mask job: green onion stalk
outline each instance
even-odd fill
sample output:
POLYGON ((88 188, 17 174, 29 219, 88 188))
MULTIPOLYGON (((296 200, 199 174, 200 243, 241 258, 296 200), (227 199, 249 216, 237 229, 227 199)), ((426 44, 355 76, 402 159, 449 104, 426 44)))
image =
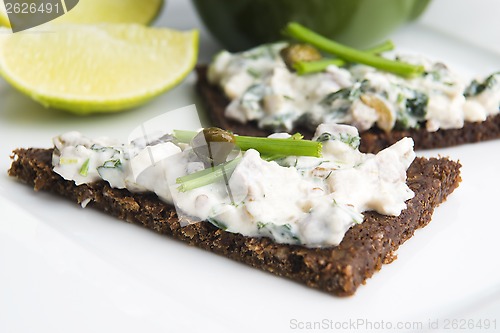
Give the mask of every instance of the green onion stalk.
MULTIPOLYGON (((297 74, 302 75, 320 72, 324 71, 328 66, 333 65, 339 67, 346 65, 347 62, 345 60, 337 58, 332 58, 328 59, 323 59, 315 61, 302 61, 296 62, 293 66, 297 73, 297 74)), ((376 55, 385 52, 393 50, 395 46, 392 41, 388 40, 383 43, 376 46, 370 49, 364 50, 365 53, 374 54, 376 55)))
POLYGON ((366 52, 355 49, 341 44, 331 40, 295 22, 287 24, 284 30, 284 34, 299 41, 310 44, 323 51, 336 56, 345 61, 364 64, 381 70, 390 72, 405 77, 410 77, 420 75, 424 72, 424 67, 420 65, 414 65, 407 63, 388 59, 366 52))
MULTIPOLYGON (((254 149, 258 151, 264 159, 269 160, 291 156, 306 156, 321 157, 322 143, 308 140, 303 140, 301 134, 296 134, 291 137, 286 139, 276 138, 269 138, 245 136, 234 136, 236 146, 243 151, 250 149, 254 149)), ((176 179, 176 183, 179 184, 178 191, 184 192, 214 183, 221 180, 226 180, 226 175, 232 173, 242 158, 237 158, 227 162, 176 179)), ((190 131, 174 130, 174 136, 178 142, 185 143, 190 143, 199 132, 190 131)))

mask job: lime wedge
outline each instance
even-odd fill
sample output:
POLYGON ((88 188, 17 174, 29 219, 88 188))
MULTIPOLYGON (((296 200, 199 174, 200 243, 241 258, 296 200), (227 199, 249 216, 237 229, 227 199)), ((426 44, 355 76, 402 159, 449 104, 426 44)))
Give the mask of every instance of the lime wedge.
POLYGON ((180 83, 189 73, 196 63, 198 47, 198 34, 196 30, 184 32, 161 28, 149 28, 141 25, 129 24, 74 25, 57 24, 14 34, 0 30, 0 74, 17 89, 46 106, 70 111, 81 114, 115 111, 131 108, 142 104, 180 83))
MULTIPOLYGON (((64 23, 84 23, 88 24, 101 23, 130 23, 147 24, 153 21, 155 17, 159 14, 164 4, 164 0, 80 0, 76 6, 64 15, 51 22, 64 23)), ((9 21, 4 4, 4 0, 0 0, 0 26, 10 27, 9 21)))
POLYGON ((100 23, 130 23, 147 24, 154 20, 161 10, 163 5, 163 0, 80 0, 76 6, 64 15, 54 20, 54 22, 61 23, 83 23, 87 24, 100 23))
POLYGON ((10 23, 7 15, 3 0, 0 0, 0 26, 9 27, 10 27, 10 23))

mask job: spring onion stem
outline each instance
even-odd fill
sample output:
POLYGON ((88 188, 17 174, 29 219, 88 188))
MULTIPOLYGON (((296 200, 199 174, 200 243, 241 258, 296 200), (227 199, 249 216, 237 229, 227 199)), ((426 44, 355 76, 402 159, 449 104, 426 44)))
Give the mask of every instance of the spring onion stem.
MULTIPOLYGON (((322 144, 318 142, 298 139, 299 137, 295 135, 291 138, 285 139, 259 137, 243 136, 235 136, 235 144, 242 150, 254 149, 265 155, 296 156, 306 156, 321 157, 322 144)), ((191 131, 186 131, 174 130, 174 135, 180 143, 189 143, 196 136, 197 132, 191 131)))
POLYGON ((88 175, 89 165, 90 159, 87 159, 83 164, 80 169, 79 174, 82 176, 86 177, 88 175))
POLYGON ((307 156, 320 157, 321 153, 322 145, 318 142, 307 140, 300 140, 256 137, 244 136, 235 136, 236 144, 241 150, 255 149, 262 154, 269 155, 296 156, 307 156))
MULTIPOLYGON (((263 159, 268 160, 290 156, 310 156, 321 157, 322 143, 308 140, 303 140, 301 135, 297 133, 290 137, 285 139, 244 136, 234 136, 235 144, 243 151, 250 149, 254 149, 260 152, 263 159)), ((179 184, 178 189, 180 192, 184 192, 214 183, 223 180, 227 181, 227 174, 232 173, 242 158, 237 158, 217 166, 205 169, 176 179, 176 183, 179 184)), ((174 130, 173 134, 178 141, 184 143, 190 143, 198 133, 193 131, 188 131, 174 130)))
MULTIPOLYGON (((308 61, 310 62, 302 61, 294 63, 294 68, 299 75, 303 75, 308 74, 320 72, 324 71, 328 66, 333 65, 339 67, 344 66, 347 62, 341 59, 335 58, 329 59, 323 59, 316 61, 308 61)), ((395 46, 391 40, 388 40, 383 43, 363 51, 372 54, 380 54, 380 53, 393 50, 395 46)))
POLYGON ((174 130, 173 133, 174 136, 179 142, 184 143, 190 143, 192 139, 196 136, 197 132, 193 131, 179 130, 174 130))
POLYGON ((378 69, 394 73, 406 77, 418 75, 424 73, 424 66, 414 65, 398 61, 390 60, 349 47, 333 41, 312 31, 296 22, 292 22, 287 25, 284 30, 285 34, 302 42, 308 43, 326 52, 333 54, 346 61, 364 64, 378 69))
POLYGON ((293 66, 297 73, 297 74, 302 75, 320 72, 324 71, 328 66, 332 65, 340 67, 346 64, 344 60, 336 58, 338 59, 323 59, 315 61, 306 62, 304 61, 296 62, 293 66))
POLYGON ((364 52, 372 54, 378 54, 389 51, 394 50, 395 46, 392 40, 386 40, 386 41, 371 48, 364 50, 364 52))
POLYGON ((224 179, 224 173, 228 174, 233 172, 236 167, 241 160, 241 158, 237 158, 235 159, 215 167, 205 169, 176 179, 176 183, 181 185, 177 188, 181 192, 191 191, 190 190, 208 185, 224 179))

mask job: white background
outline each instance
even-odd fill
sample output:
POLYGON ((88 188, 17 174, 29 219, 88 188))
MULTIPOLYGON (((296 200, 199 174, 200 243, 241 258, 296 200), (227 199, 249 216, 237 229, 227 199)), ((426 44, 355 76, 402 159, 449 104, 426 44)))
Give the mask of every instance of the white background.
MULTIPOLYGON (((337 298, 185 245, 136 226, 127 224, 93 210, 81 208, 71 203, 44 193, 37 193, 9 178, 5 173, 11 163, 8 157, 13 148, 34 146, 49 147, 53 135, 72 130, 79 130, 90 136, 108 135, 123 138, 138 124, 166 111, 194 103, 203 109, 193 87, 195 77, 191 74, 183 84, 140 109, 115 115, 77 117, 51 110, 46 110, 17 92, 0 80, 0 251, 0 333, 42 332, 296 332, 291 327, 291 320, 303 322, 329 320, 342 323, 350 320, 367 319, 373 323, 406 321, 426 323, 438 320, 441 330, 447 318, 495 320, 500 331, 500 274, 498 237, 500 228, 497 212, 500 184, 499 168, 500 141, 425 152, 426 156, 446 155, 463 163, 463 185, 436 211, 431 225, 421 230, 398 251, 398 260, 385 266, 350 298, 337 298)), ((500 6, 497 0, 435 0, 421 22, 403 28, 391 37, 402 50, 409 50, 447 61, 467 76, 484 75, 500 68, 500 6)), ((155 25, 182 29, 201 28, 200 62, 207 62, 220 47, 201 26, 188 0, 169 0, 164 12, 155 25)), ((361 327, 350 332, 362 332, 361 327)))

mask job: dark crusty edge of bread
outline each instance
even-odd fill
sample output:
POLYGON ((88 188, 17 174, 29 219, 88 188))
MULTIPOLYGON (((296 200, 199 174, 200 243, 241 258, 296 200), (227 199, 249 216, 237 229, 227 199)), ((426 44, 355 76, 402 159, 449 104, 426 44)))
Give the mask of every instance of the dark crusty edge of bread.
POLYGON ((267 238, 253 238, 223 231, 206 222, 180 227, 174 208, 158 199, 154 194, 133 194, 127 190, 113 189, 104 181, 77 186, 71 181, 67 181, 54 172, 51 163, 52 149, 15 149, 9 175, 33 186, 36 191, 43 190, 58 194, 78 203, 91 199, 89 205, 129 222, 141 225, 160 233, 168 235, 187 243, 213 252, 263 270, 339 296, 352 295, 362 283, 380 269, 383 263, 388 263, 395 259, 394 253, 400 245, 412 236, 415 230, 428 224, 435 207, 445 200, 450 193, 458 186, 460 181, 460 164, 445 158, 435 159, 417 158, 409 168, 407 183, 416 195, 407 202, 407 208, 397 217, 383 216, 374 212, 366 212, 364 223, 353 226, 338 247, 315 249, 276 243, 267 238))
MULTIPOLYGON (((495 139, 500 138, 500 114, 495 116, 490 116, 486 121, 473 123, 467 121, 462 129, 439 130, 435 132, 428 132, 425 128, 404 130, 394 130, 388 133, 375 128, 369 130, 361 133, 361 143, 360 150, 364 152, 375 153, 389 146, 405 137, 411 137, 414 141, 416 150, 448 147, 458 145, 495 139)), ((203 65, 199 65, 196 69, 198 78, 197 81, 197 88, 203 99, 207 107, 210 118, 215 126, 232 131, 240 135, 261 136, 266 136, 272 134, 272 131, 259 128, 255 122, 251 122, 243 124, 225 117, 225 109, 229 102, 222 92, 219 88, 209 83, 207 79, 207 66, 203 65)), ((302 133, 306 139, 311 139, 314 133, 310 129, 301 127, 293 130, 302 133)))

